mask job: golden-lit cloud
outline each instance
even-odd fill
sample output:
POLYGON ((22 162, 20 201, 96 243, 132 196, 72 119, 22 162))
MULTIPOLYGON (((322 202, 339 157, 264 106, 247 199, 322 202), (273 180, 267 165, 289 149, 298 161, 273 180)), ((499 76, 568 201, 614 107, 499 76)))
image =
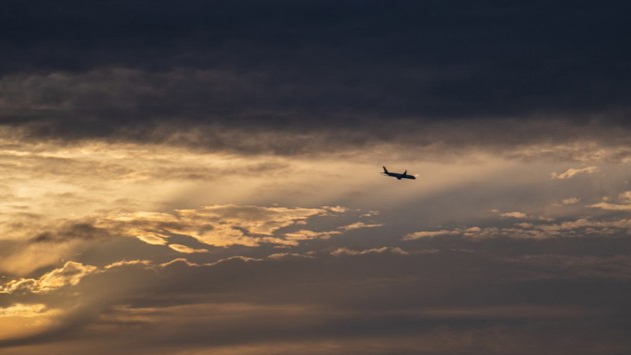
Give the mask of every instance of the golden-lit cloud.
MULTIPOLYGON (((310 231, 289 232, 281 235, 274 235, 280 229, 301 224, 312 217, 328 215, 329 208, 295 208, 227 205, 216 205, 193 209, 177 210, 171 213, 144 212, 126 213, 113 213, 96 221, 95 226, 109 230, 113 230, 123 235, 136 237, 149 244, 162 245, 171 237, 175 235, 192 237, 201 243, 217 247, 225 247, 234 245, 257 246, 262 242, 283 244, 284 240, 293 241, 310 239, 318 236, 310 231)), ((320 233, 320 238, 340 233, 338 232, 320 233)), ((181 247, 171 247, 178 251, 185 250, 181 247)))
POLYGON ((38 303, 32 304, 15 303, 6 307, 0 307, 0 342, 4 340, 15 338, 31 336, 46 330, 57 323, 57 317, 61 314, 61 310, 50 309, 44 304, 38 303))
POLYGON ((0 308, 0 318, 11 317, 35 317, 40 315, 46 311, 47 309, 46 305, 42 304, 31 304, 27 305, 18 303, 4 308, 0 308))
POLYGON ((481 230, 479 227, 471 227, 465 230, 461 229, 450 230, 446 229, 426 231, 419 231, 407 234, 404 238, 404 240, 411 240, 425 238, 429 238, 445 236, 454 236, 463 234, 468 235, 473 235, 481 230))
POLYGON ((86 276, 98 271, 95 266, 87 265, 71 261, 67 261, 62 268, 55 269, 43 275, 37 279, 31 279, 23 278, 10 281, 1 287, 0 292, 9 294, 17 292, 46 293, 67 286, 75 286, 86 276))
POLYGON ((413 240, 427 238, 454 236, 470 238, 514 238, 541 239, 575 237, 598 236, 604 237, 611 236, 622 236, 631 233, 631 219, 627 218, 619 219, 595 219, 581 218, 574 220, 570 220, 557 223, 551 223, 545 219, 539 219, 534 223, 516 223, 509 227, 480 227, 476 226, 464 228, 457 227, 452 229, 430 230, 419 231, 407 234, 402 238, 405 240, 413 240))
MULTIPOLYGON (((0 207, 3 233, 0 269, 4 274, 1 295, 8 311, 21 319, 40 319, 43 326, 8 334, 6 339, 52 334, 51 339, 109 335, 125 346, 130 344, 121 335, 137 325, 175 343, 194 329, 218 329, 212 316, 187 317, 187 309, 209 302, 246 305, 234 319, 233 332, 248 331, 255 337, 262 329, 245 326, 245 319, 264 313, 269 304, 301 310, 304 321, 297 337, 285 336, 285 324, 296 324, 296 317, 279 309, 277 341, 303 343, 305 334, 322 331, 319 323, 355 329, 363 340, 376 336, 364 326, 367 315, 379 322, 400 318, 401 332, 417 331, 416 322, 427 322, 427 328, 438 329, 435 322, 467 322, 481 317, 502 323, 507 318, 524 316, 514 298, 504 310, 491 307, 499 300, 493 292, 511 292, 513 284, 534 278, 593 277, 599 280, 623 280, 629 276, 628 259, 622 255, 581 257, 562 254, 570 239, 609 239, 616 243, 631 229, 626 213, 627 193, 603 201, 601 190, 592 189, 585 179, 567 178, 562 191, 550 178, 549 171, 575 176, 591 172, 567 172, 568 160, 546 160, 553 152, 541 152, 528 156, 495 155, 481 150, 468 150, 456 157, 443 152, 419 154, 440 149, 434 145, 399 152, 390 144, 323 157, 244 155, 181 148, 177 145, 90 140, 65 145, 46 140, 35 146, 5 137, 0 149, 0 161, 8 167, 0 180, 0 193, 10 202, 0 207), (473 270, 484 264, 482 284, 493 279, 501 290, 488 291, 489 307, 431 308, 433 293, 425 287, 430 279, 438 293, 464 287, 481 276, 463 273, 462 267, 473 270), (380 176, 378 160, 420 174, 418 180, 406 185, 380 176), (539 246, 553 238, 560 241, 556 251, 539 246), (399 305, 415 304, 421 302, 423 307, 402 311, 399 305), (169 313, 172 323, 159 325, 161 315, 169 313), (8 307, 37 304, 33 310, 8 307), (525 249, 503 246, 527 242, 525 249), (65 299, 73 294, 74 306, 65 299)), ((611 197, 624 190, 625 169, 609 155, 616 152, 604 146, 601 158, 586 155, 584 165, 597 164, 601 174, 592 174, 611 197)), ((203 349, 219 347, 223 337, 210 339, 203 349)), ((354 342, 353 336, 339 335, 344 343, 354 342)), ((581 151, 568 149, 573 155, 572 164, 581 151)), ((138 339, 138 347, 147 346, 144 338, 138 339)), ((559 311, 554 319, 566 319, 559 311)))
POLYGON ((384 225, 379 223, 373 223, 357 222, 355 223, 340 227, 340 229, 347 230, 352 230, 368 228, 374 228, 381 227, 384 225))
POLYGON ((613 203, 605 201, 590 205, 589 207, 603 209, 603 210, 622 211, 627 211, 631 210, 631 191, 625 191, 618 196, 620 203, 613 203))
POLYGON ((598 172, 600 168, 593 166, 589 166, 584 168, 572 168, 568 169, 562 173, 558 173, 554 172, 551 174, 551 178, 557 180, 563 180, 570 179, 574 177, 579 174, 592 174, 598 172))
POLYGON ((194 249, 182 244, 169 244, 169 248, 170 248, 178 252, 187 254, 198 253, 206 253, 209 251, 206 249, 201 248, 199 249, 194 249))
POLYGON ((514 212, 509 212, 501 213, 500 216, 502 217, 518 219, 523 219, 527 218, 527 215, 525 213, 517 211, 512 211, 514 212))
POLYGON ((82 243, 78 241, 71 241, 60 243, 14 243, 15 248, 9 252, 5 250, 6 255, 0 258, 0 272, 15 275, 26 275, 38 269, 59 263, 59 261, 71 257, 77 249, 80 249, 82 243))

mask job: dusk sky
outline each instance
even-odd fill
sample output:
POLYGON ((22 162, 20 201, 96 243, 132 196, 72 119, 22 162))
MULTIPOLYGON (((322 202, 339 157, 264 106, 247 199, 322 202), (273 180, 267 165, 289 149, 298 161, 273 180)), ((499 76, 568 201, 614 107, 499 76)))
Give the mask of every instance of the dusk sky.
POLYGON ((55 354, 221 355, 360 354, 504 355, 509 354, 627 355, 631 353, 631 8, 629 1, 319 0, 315 1, 2 0, 0 10, 0 353, 10 355, 55 354), (416 180, 400 180, 381 175, 382 167, 416 175, 416 180))

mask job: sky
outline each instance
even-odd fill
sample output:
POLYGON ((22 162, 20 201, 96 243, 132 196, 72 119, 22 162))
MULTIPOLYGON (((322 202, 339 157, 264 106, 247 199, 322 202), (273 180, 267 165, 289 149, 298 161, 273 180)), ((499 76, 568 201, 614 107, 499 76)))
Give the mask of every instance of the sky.
POLYGON ((622 1, 465 1, 461 0, 179 1, 134 0, 82 1, 4 0, 0 5, 0 322, 0 353, 9 355, 52 354, 177 354, 181 355, 330 354, 593 354, 622 355, 631 353, 631 88, 630 3, 622 1), (382 168, 416 175, 416 180, 398 180, 382 175, 382 168))

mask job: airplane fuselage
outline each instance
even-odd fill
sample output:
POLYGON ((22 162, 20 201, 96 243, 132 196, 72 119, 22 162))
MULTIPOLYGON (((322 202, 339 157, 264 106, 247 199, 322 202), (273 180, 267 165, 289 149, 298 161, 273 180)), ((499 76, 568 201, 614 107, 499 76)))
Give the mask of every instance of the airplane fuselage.
POLYGON ((405 179, 416 179, 416 177, 412 175, 407 174, 407 170, 406 170, 402 173, 389 172, 384 165, 383 169, 384 171, 383 173, 388 176, 397 178, 398 180, 405 179))

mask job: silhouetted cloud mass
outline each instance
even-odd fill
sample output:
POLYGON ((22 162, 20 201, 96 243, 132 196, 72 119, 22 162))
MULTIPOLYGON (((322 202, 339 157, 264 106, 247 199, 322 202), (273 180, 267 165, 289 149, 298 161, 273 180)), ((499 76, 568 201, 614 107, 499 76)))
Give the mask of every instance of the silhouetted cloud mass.
MULTIPOLYGON (((625 15, 630 5, 618 0, 601 6, 589 1, 534 1, 529 3, 448 1, 309 1, 297 3, 289 1, 187 1, 180 3, 137 1, 109 1, 94 6, 72 1, 62 6, 44 1, 10 1, 2 4, 0 82, 3 92, 1 121, 9 125, 30 127, 36 134, 66 139, 89 137, 141 140, 163 140, 174 137, 173 130, 184 132, 201 128, 214 132, 224 130, 330 136, 343 131, 355 146, 369 140, 392 140, 403 132, 419 133, 427 126, 446 124, 455 131, 479 128, 478 121, 484 118, 486 127, 496 124, 530 129, 526 137, 514 131, 503 134, 504 129, 486 131, 467 138, 450 131, 447 137, 423 137, 419 145, 442 139, 451 144, 489 144, 552 139, 556 136, 570 138, 583 128, 590 127, 583 135, 598 139, 599 130, 615 124, 626 132, 630 86, 627 76, 631 54, 626 42, 631 30, 625 15)), ((216 135, 209 139, 187 137, 183 142, 216 148, 241 148, 229 141, 220 143, 216 135)), ((299 150, 297 141, 275 151, 287 154, 299 150)))

